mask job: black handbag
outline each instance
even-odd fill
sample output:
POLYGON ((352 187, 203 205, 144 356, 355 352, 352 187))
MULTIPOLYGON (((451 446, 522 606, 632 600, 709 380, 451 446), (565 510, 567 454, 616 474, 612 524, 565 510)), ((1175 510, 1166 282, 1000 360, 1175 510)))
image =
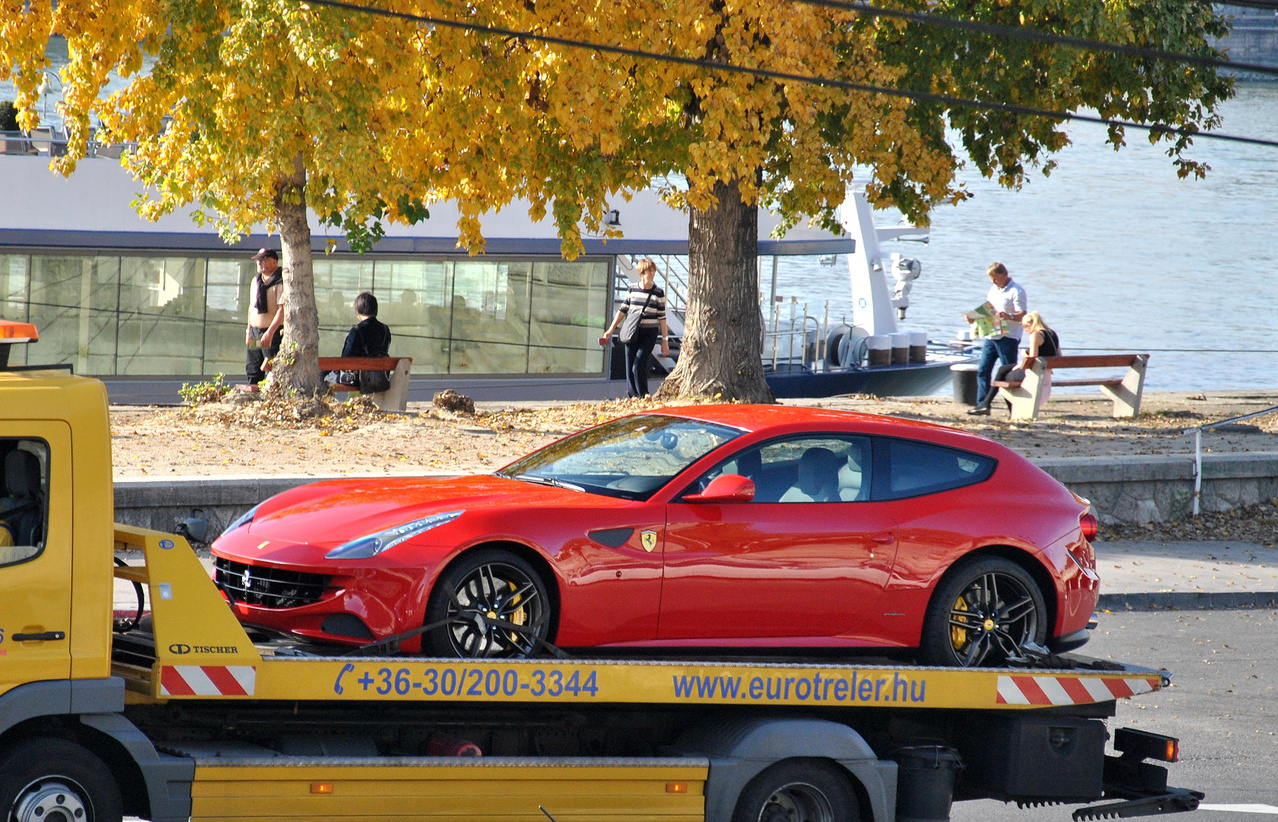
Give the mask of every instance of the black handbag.
POLYGON ((390 386, 390 381, 388 372, 382 371, 360 371, 358 374, 358 386, 361 394, 365 395, 369 394, 380 393, 389 390, 390 386))
POLYGON ((640 324, 647 307, 653 296, 653 292, 649 291, 642 307, 637 313, 632 309, 628 309, 619 334, 619 338, 622 343, 629 343, 634 341, 637 337, 640 324))

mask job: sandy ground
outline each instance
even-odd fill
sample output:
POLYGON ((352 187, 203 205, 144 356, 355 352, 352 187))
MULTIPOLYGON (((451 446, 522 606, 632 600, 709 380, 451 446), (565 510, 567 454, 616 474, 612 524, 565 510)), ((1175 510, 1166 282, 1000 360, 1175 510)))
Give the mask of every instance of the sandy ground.
MULTIPOLYGON (((656 405, 643 401, 615 401, 603 403, 480 403, 474 415, 456 414, 413 403, 405 415, 383 414, 336 405, 337 412, 298 422, 285 411, 256 404, 239 408, 217 403, 192 409, 112 407, 111 420, 116 478, 167 475, 293 474, 300 475, 462 473, 490 471, 566 433, 626 413, 656 405)), ((1109 403, 1096 393, 1053 399, 1037 421, 1012 423, 1001 408, 991 417, 970 417, 949 398, 887 399, 852 397, 786 402, 927 420, 971 430, 1005 444, 1032 458, 1193 453, 1194 439, 1184 429, 1278 406, 1278 391, 1186 393, 1157 392, 1145 395, 1141 415, 1135 420, 1111 420, 1109 403)), ((1277 413, 1203 433, 1203 452, 1278 452, 1278 417, 1277 413)))

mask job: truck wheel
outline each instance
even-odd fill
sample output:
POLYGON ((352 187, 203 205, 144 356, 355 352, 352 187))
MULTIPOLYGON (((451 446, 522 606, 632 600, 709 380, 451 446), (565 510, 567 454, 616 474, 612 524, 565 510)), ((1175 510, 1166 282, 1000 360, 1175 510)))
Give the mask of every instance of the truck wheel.
POLYGON ((858 822, 860 814, 858 801, 846 774, 835 765, 820 759, 790 759, 769 767, 749 782, 740 795, 731 822, 858 822))
POLYGON ((522 658, 535 655, 547 642, 551 621, 551 605, 543 580, 527 561, 505 550, 480 548, 465 553, 441 575, 430 596, 425 621, 427 625, 443 623, 425 634, 423 651, 437 656, 464 658, 522 658))
POLYGON ((930 665, 967 667, 1003 665, 1009 657, 1021 656, 1020 649, 1028 640, 1040 645, 1045 643, 1047 612, 1041 591, 1027 572, 1012 561, 998 557, 982 557, 958 566, 937 588, 926 613, 920 650, 921 661, 930 665))
POLYGON ((96 756, 80 746, 62 739, 42 738, 27 741, 0 755, 0 818, 7 822, 121 822, 123 814, 120 791, 108 769, 96 756))

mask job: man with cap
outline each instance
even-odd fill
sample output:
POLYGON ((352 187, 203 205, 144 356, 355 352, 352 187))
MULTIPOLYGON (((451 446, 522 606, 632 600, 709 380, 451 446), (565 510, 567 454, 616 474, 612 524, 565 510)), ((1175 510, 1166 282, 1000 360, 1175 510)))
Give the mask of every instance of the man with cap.
POLYGON ((278 353, 282 337, 283 313, 283 293, 282 270, 279 265, 279 255, 275 250, 263 248, 251 259, 256 260, 257 272, 250 285, 248 319, 246 333, 246 373, 251 391, 264 380, 263 362, 278 353))

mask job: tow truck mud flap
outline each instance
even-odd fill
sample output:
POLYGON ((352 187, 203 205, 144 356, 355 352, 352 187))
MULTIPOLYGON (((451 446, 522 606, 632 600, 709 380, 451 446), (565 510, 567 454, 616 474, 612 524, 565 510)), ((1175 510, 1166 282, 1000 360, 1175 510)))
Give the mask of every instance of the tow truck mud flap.
POLYGON ((559 820, 655 819, 664 822, 702 822, 708 761, 694 758, 652 758, 384 757, 352 759, 288 757, 283 756, 250 758, 197 756, 192 793, 191 821, 342 819, 348 822, 416 818, 463 819, 473 822, 546 819, 541 808, 559 820))
POLYGON ((191 759, 157 752, 150 739, 127 719, 117 714, 81 715, 81 722, 111 737, 124 747, 132 761, 138 766, 144 781, 149 809, 148 818, 155 822, 185 822, 191 814, 190 788, 194 772, 194 764, 191 759))

